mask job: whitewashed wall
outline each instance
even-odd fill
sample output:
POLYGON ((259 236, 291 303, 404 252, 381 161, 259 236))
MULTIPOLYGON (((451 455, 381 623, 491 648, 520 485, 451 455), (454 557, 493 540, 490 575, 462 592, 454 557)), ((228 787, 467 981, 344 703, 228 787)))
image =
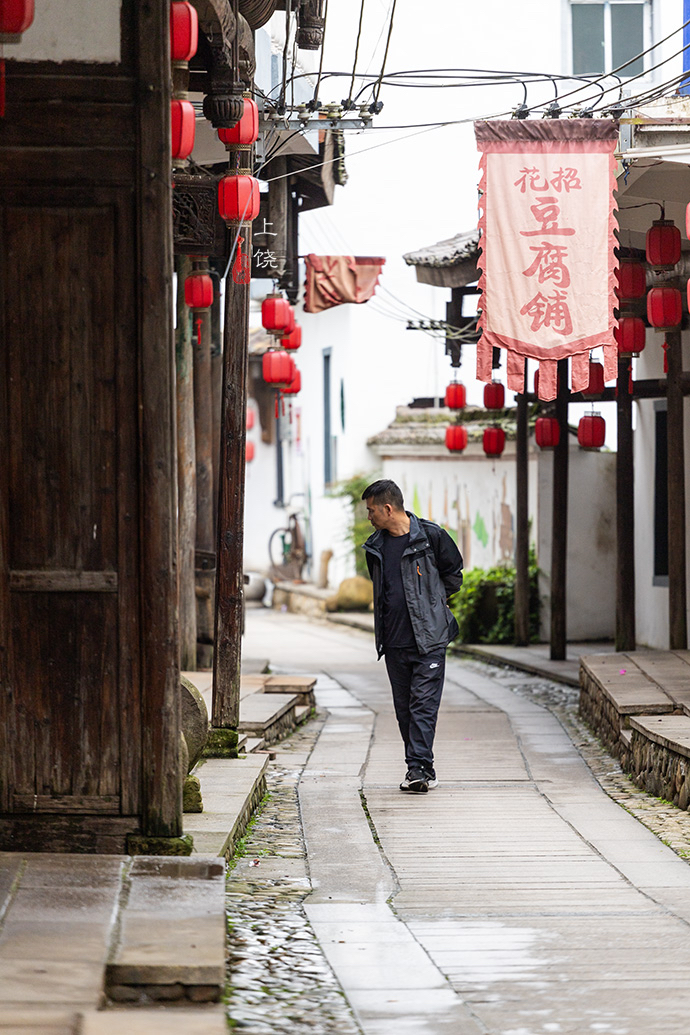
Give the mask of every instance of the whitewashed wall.
POLYGON ((31 61, 119 63, 121 58, 120 45, 121 30, 120 23, 121 3, 117 0, 36 0, 34 22, 22 37, 21 43, 6 47, 6 56, 24 61, 31 61))

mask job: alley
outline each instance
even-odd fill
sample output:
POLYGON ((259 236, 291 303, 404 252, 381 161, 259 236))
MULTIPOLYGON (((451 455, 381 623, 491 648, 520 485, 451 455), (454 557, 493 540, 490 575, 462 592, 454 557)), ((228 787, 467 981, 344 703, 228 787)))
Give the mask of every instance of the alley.
POLYGON ((436 748, 440 787, 427 795, 403 795, 398 788, 404 767, 383 664, 376 664, 372 639, 364 633, 260 609, 248 614, 245 657, 269 657, 274 670, 322 673, 318 700, 329 714, 298 782, 311 891, 304 903, 306 915, 365 1035, 386 1035, 390 1032, 519 1035, 596 1032, 629 1035, 684 1031, 689 1001, 686 976, 690 962, 690 866, 604 794, 557 719, 481 666, 450 660, 436 748))

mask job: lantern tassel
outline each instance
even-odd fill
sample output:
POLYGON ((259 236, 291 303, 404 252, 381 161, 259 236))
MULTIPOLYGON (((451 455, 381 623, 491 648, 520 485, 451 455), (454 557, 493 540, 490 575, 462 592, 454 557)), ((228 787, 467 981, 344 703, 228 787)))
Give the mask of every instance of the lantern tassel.
POLYGON ((279 417, 279 401, 280 391, 276 392, 275 401, 275 417, 277 421, 279 417))

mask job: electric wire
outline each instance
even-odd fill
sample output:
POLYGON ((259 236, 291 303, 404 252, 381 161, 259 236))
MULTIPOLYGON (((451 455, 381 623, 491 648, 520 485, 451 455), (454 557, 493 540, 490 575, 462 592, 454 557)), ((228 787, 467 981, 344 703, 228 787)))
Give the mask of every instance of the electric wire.
POLYGON ((353 95, 353 90, 356 72, 356 68, 362 31, 364 9, 365 5, 365 0, 361 0, 358 30, 356 40, 355 50, 352 70, 350 87, 347 100, 351 102, 353 95))
POLYGON ((387 40, 382 62, 381 71, 376 85, 373 92, 373 102, 375 106, 378 106, 379 97, 391 40, 395 14, 396 8, 397 0, 393 0, 389 24, 387 40))

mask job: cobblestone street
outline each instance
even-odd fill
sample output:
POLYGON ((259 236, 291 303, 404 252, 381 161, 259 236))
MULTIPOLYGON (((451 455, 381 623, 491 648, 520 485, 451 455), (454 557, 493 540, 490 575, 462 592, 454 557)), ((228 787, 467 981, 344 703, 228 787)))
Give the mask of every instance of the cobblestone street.
POLYGON ((690 1000, 685 975, 690 964, 690 868, 683 855, 690 849, 690 816, 636 788, 577 718, 577 689, 472 659, 450 659, 436 745, 441 787, 426 796, 402 795, 397 789, 403 766, 384 668, 373 661, 373 641, 365 634, 274 612, 253 612, 249 616, 245 656, 270 657, 272 670, 318 674, 318 717, 274 749, 268 797, 245 840, 229 878, 231 1023, 252 1035, 293 1032, 435 1035, 537 1035, 594 1032, 630 1035, 684 1032, 690 1000))

